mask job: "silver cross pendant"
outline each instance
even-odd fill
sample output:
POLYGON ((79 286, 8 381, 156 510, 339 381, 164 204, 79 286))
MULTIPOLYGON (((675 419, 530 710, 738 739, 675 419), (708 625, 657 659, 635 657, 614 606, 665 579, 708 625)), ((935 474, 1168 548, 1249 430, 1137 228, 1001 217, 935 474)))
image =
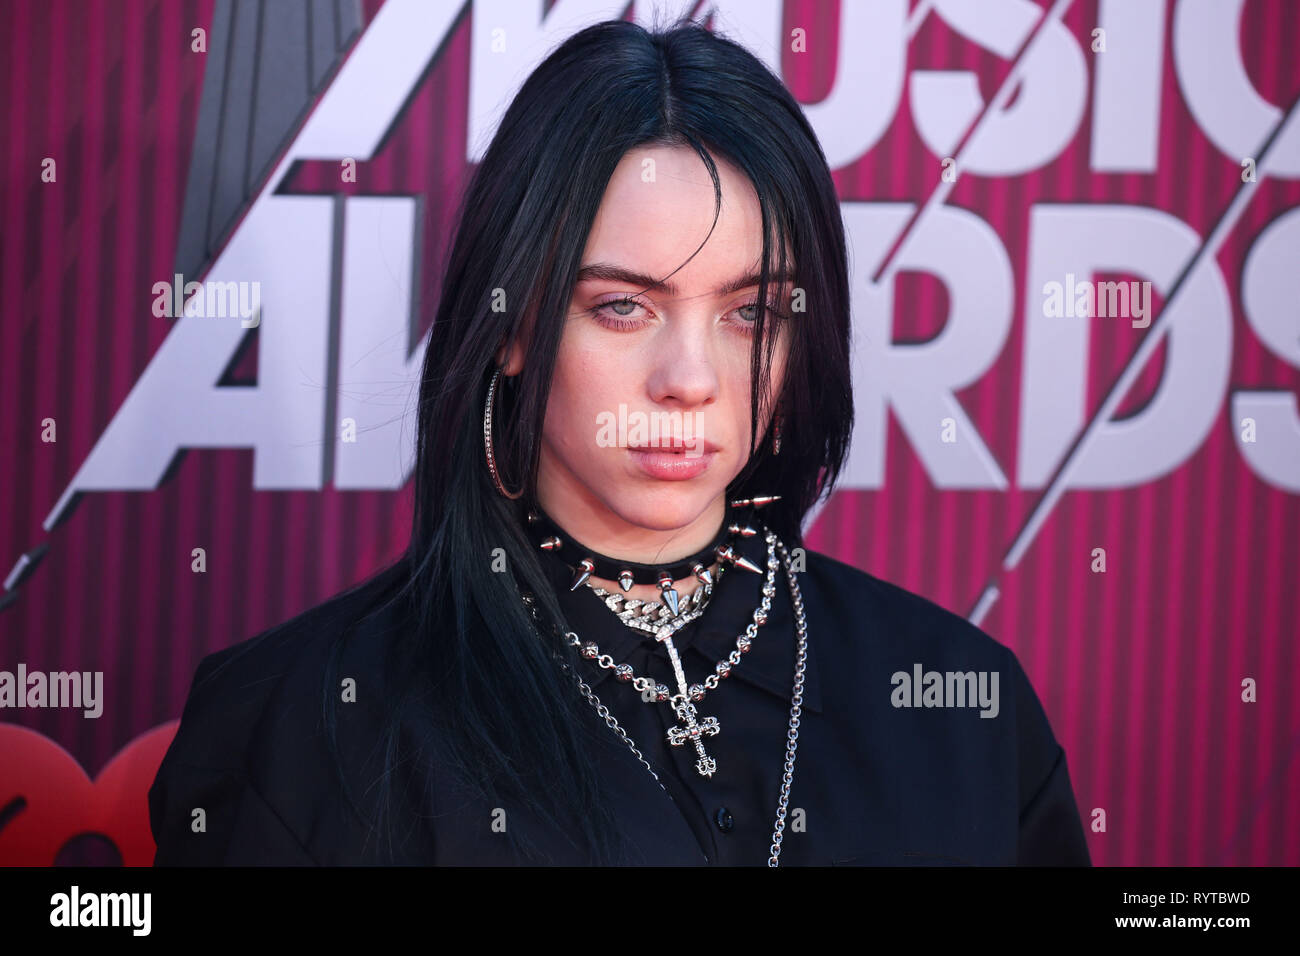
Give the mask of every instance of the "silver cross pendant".
POLYGON ((711 777, 717 768, 716 761, 705 752, 701 738, 706 735, 711 736, 719 733, 720 727, 717 718, 712 716, 698 720, 695 708, 689 700, 681 700, 674 705, 679 719, 686 727, 671 727, 667 733, 667 738, 671 746, 683 746, 687 741, 693 743, 699 759, 694 763, 698 773, 706 777, 711 777))

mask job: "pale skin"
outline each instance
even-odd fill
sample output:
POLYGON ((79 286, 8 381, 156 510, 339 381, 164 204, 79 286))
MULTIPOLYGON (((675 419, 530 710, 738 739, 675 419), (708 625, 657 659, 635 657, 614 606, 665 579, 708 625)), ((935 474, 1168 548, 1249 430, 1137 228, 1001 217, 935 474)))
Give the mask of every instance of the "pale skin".
MULTIPOLYGON (((646 564, 674 562, 709 545, 725 515, 725 489, 749 460, 750 365, 757 283, 722 293, 728 285, 757 273, 762 253, 760 205, 745 174, 715 155, 723 201, 713 234, 690 262, 678 269, 710 232, 715 206, 714 186, 700 157, 688 147, 635 148, 622 158, 606 189, 583 254, 581 266, 611 265, 658 280, 667 276, 676 289, 640 291, 649 283, 590 277, 577 283, 566 317, 544 423, 538 478, 538 499, 543 509, 574 538, 610 557, 646 564), (673 480, 651 477, 639 469, 626 443, 601 444, 598 414, 617 414, 621 403, 630 415, 677 412, 699 426, 695 433, 718 447, 707 470, 692 479, 673 480), (645 182, 646 159, 653 160, 653 181, 645 182)), ((769 395, 779 395, 789 348, 787 324, 769 314, 768 321, 780 328, 772 363, 769 395)), ((662 598, 656 585, 635 585, 625 593, 617 582, 591 577, 594 586, 650 602, 662 598)), ((526 340, 496 354, 506 376, 519 374, 528 358, 526 340)), ((769 302, 786 303, 791 284, 769 284, 769 302)), ((691 575, 673 584, 683 599, 700 583, 691 575)), ((760 411, 760 438, 768 431, 771 409, 760 411)))

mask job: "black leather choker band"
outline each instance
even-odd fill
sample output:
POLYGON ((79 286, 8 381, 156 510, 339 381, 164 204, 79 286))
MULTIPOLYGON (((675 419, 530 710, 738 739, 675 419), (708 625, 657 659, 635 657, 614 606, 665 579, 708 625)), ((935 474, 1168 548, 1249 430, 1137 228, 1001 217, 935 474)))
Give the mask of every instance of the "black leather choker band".
POLYGON ((558 556, 576 575, 569 589, 575 590, 593 575, 600 579, 617 581, 626 593, 634 584, 658 585, 672 614, 678 614, 678 594, 672 586, 674 581, 693 575, 705 585, 713 584, 709 569, 716 560, 761 574, 763 570, 735 550, 734 544, 739 538, 752 536, 758 531, 746 522, 750 512, 778 500, 780 495, 731 500, 718 535, 706 548, 671 564, 642 564, 611 558, 581 544, 566 533, 537 506, 528 512, 529 529, 540 548, 558 556))

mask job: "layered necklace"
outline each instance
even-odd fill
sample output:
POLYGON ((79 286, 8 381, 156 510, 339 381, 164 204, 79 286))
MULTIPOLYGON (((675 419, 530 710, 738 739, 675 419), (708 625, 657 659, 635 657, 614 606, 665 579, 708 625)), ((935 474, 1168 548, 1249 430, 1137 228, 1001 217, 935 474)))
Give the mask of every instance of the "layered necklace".
MULTIPOLYGON (((586 583, 627 626, 650 634, 666 648, 678 687, 676 692, 603 653, 594 641, 584 641, 570 630, 562 638, 584 658, 614 672, 618 681, 630 684, 647 704, 667 703, 677 717, 677 726, 669 728, 666 736, 670 746, 692 745, 696 753, 695 771, 706 778, 718 771, 716 759, 706 752, 703 738, 715 736, 722 730, 716 716, 701 717, 695 706, 739 665, 770 613, 777 569, 783 563, 796 619, 797 653, 785 762, 768 864, 778 866, 796 754, 806 660, 807 631, 801 594, 784 545, 771 530, 763 526, 768 553, 761 601, 730 654, 715 665, 714 672, 701 682, 689 684, 672 635, 704 612, 716 580, 707 568, 720 561, 718 580, 733 566, 761 574, 765 572, 735 550, 735 540, 759 533, 751 526, 732 519, 730 510, 717 537, 706 549, 667 566, 644 565, 610 559, 576 542, 536 509, 528 514, 530 527, 539 538, 539 547, 560 557, 574 573, 571 591, 586 583), (591 576, 616 581, 626 593, 635 583, 656 583, 665 597, 662 603, 636 601, 589 584, 591 576), (672 583, 692 573, 701 584, 683 603, 672 583)), ((580 691, 608 726, 621 738, 664 791, 668 790, 622 726, 579 675, 574 675, 580 691)), ((731 501, 730 509, 759 508, 778 499, 777 495, 731 501)), ((533 595, 521 595, 538 625, 542 625, 533 595)))

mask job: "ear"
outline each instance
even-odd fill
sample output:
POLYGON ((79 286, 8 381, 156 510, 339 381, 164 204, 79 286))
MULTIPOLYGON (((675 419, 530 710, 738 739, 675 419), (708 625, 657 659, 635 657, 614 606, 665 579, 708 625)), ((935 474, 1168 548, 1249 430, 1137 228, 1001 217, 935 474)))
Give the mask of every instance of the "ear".
POLYGON ((523 369, 527 353, 532 340, 533 325, 535 317, 535 310, 530 310, 524 318, 518 335, 508 350, 504 340, 496 353, 496 362, 503 370, 503 375, 510 377, 518 375, 523 369))
POLYGON ((504 343, 496 352, 496 364, 502 368, 504 377, 512 377, 518 375, 523 370, 525 349, 521 340, 517 339, 510 347, 508 353, 504 343))

